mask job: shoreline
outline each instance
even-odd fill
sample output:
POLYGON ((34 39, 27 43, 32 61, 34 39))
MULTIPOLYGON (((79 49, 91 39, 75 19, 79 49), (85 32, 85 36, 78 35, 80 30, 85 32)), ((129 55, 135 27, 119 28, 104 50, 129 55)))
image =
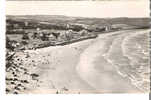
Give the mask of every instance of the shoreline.
MULTIPOLYGON (((112 39, 111 37, 102 38, 105 40, 98 40, 101 41, 97 43, 97 42, 93 45, 91 46, 87 49, 85 51, 81 56, 81 58, 79 64, 77 65, 77 69, 82 78, 86 81, 92 86, 99 90, 100 92, 102 89, 103 93, 142 93, 150 91, 148 90, 139 90, 138 87, 133 84, 129 77, 125 77, 122 75, 120 74, 123 74, 123 72, 121 73, 119 69, 117 69, 117 65, 112 62, 108 56, 108 48, 110 51, 111 47, 106 47, 107 46, 110 44, 111 46, 116 49, 120 47, 117 46, 121 44, 118 44, 123 42, 117 42, 117 40, 119 40, 118 38, 115 38, 116 40, 112 39), (110 41, 115 41, 116 43, 117 44, 113 46, 112 42, 110 43, 110 41), (86 56, 90 53, 89 57, 86 56), (97 47, 100 45, 102 47, 97 47), (100 81, 99 79, 100 77, 100 81), (83 62, 84 61, 86 62, 83 62), (101 89, 98 89, 99 88, 101 89)), ((114 56, 121 55, 120 52, 117 51, 117 55, 113 54, 110 56, 114 56)), ((114 60, 118 60, 116 57, 114 60)), ((129 32, 129 34, 134 32, 132 31, 133 32, 129 32)), ((120 34, 123 35, 125 38, 124 34, 120 34)), ((122 38, 121 35, 119 38, 122 38)), ((115 51, 117 50, 113 50, 111 51, 115 51)), ((137 35, 140 33, 136 32, 138 33, 137 35)), ((119 59, 120 59, 120 57, 118 57, 119 59)), ((121 62, 117 63, 120 64, 120 63, 121 62)), ((127 34, 129 37, 128 33, 127 34)), ((147 88, 149 89, 148 86, 147 88)), ((148 32, 147 30, 146 32, 148 32)), ((121 56, 121 60, 122 58, 121 56)), ((141 31, 140 32, 141 34, 141 31)))
MULTIPOLYGON (((89 39, 63 46, 47 47, 35 50, 28 50, 24 51, 25 55, 27 53, 30 57, 23 63, 27 63, 23 66, 29 68, 31 73, 35 73, 39 75, 39 77, 35 79, 39 80, 28 85, 27 86, 27 90, 20 92, 24 94, 27 93, 27 94, 34 93, 73 93, 105 93, 97 89, 82 78, 81 77, 79 71, 76 70, 77 68, 80 56, 89 48, 91 49, 100 48, 99 46, 98 48, 97 42, 100 43, 100 41, 104 41, 104 43, 105 43, 104 39, 109 36, 117 36, 121 34, 121 32, 126 32, 124 33, 131 31, 133 32, 135 30, 129 30, 125 31, 122 31, 114 32, 110 34, 100 34, 97 38, 93 39, 89 39), (34 66, 31 64, 35 64, 34 66), (93 47, 91 46, 96 45, 93 47)), ((93 53, 93 49, 92 51, 90 50, 92 53, 85 54, 88 59, 90 55, 91 54, 95 54, 94 60, 96 59, 100 59, 99 54, 97 53, 93 53), (99 58, 95 58, 98 57, 99 57, 99 58)), ((90 62, 87 62, 88 66, 90 66, 90 62)), ((95 71, 92 73, 91 77, 94 75, 95 71)), ((20 53, 17 55, 21 57, 20 53)), ((113 68, 107 70, 114 70, 113 68)), ((109 48, 107 48, 103 51, 105 51, 109 48)), ((82 62, 85 60, 81 60, 82 62)), ((99 52, 100 54, 100 51, 96 51, 99 52)), ((100 74, 97 75, 100 76, 100 74)), ((30 78, 29 81, 31 81, 30 78)), ((138 31, 137 29, 136 32, 138 31)), ((98 86, 97 84, 96 87, 98 86)))
MULTIPOLYGON (((26 92, 27 93, 32 91, 32 93, 40 93, 37 91, 39 91, 43 92, 43 88, 46 88, 44 92, 45 93, 52 93, 52 87, 57 89, 54 89, 53 93, 55 93, 58 91, 63 91, 61 90, 65 87, 69 89, 67 90, 70 91, 70 89, 75 90, 79 89, 77 88, 79 87, 84 88, 82 89, 89 87, 90 91, 92 90, 94 91, 92 87, 91 87, 86 83, 82 80, 80 79, 75 70, 75 66, 78 62, 78 56, 82 53, 84 49, 95 41, 96 40, 90 39, 92 40, 87 40, 71 44, 70 45, 60 46, 56 48, 54 47, 55 48, 47 47, 49 48, 44 48, 38 52, 43 51, 43 53, 45 53, 49 54, 49 51, 51 56, 50 60, 52 60, 50 65, 45 65, 41 66, 41 69, 39 66, 37 73, 41 73, 38 71, 42 69, 45 67, 46 70, 40 74, 40 79, 42 79, 44 83, 41 83, 41 87, 40 87, 37 89, 32 89, 26 92), (49 76, 45 74, 44 74, 46 71, 46 74, 48 70, 50 74, 48 79, 44 78, 49 76), (45 83, 49 83, 51 80, 51 85, 49 86, 48 84, 46 87, 45 83), (55 83, 55 86, 51 86, 52 84, 54 85, 55 83), (62 77, 60 80, 59 77, 62 77), (50 75, 54 75, 51 77, 50 75), (66 73, 63 72, 65 71, 66 73), (61 52, 60 50, 61 48, 61 52)), ((64 91, 62 92, 68 92, 66 91, 62 90, 64 91)), ((80 91, 78 90, 76 93, 77 93, 80 91)))

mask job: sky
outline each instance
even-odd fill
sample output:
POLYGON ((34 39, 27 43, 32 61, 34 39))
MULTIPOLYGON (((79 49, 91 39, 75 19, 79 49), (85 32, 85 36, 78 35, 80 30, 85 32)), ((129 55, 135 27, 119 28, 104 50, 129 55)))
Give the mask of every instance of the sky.
POLYGON ((120 17, 149 17, 149 1, 147 0, 139 0, 141 1, 135 0, 137 1, 103 1, 99 2, 89 1, 82 1, 84 2, 78 1, 7 1, 6 4, 6 15, 61 15, 79 17, 89 17, 104 18, 109 17, 107 18, 120 17))
MULTIPOLYGON (((140 0, 58 0, 61 1, 142 1, 140 0)), ((6 0, 9 1, 42 1, 40 0, 6 0)), ((45 1, 59 1, 57 0, 42 0, 45 1)))

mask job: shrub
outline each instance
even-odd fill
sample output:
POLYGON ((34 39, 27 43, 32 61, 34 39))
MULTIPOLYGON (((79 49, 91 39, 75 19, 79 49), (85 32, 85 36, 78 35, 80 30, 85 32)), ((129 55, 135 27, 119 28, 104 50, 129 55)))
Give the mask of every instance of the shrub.
POLYGON ((29 40, 29 37, 27 33, 24 33, 22 37, 22 39, 27 40, 29 40))
POLYGON ((14 51, 15 47, 13 44, 13 43, 17 41, 12 41, 8 38, 10 37, 6 37, 6 48, 12 51, 14 51))
POLYGON ((29 43, 27 41, 23 40, 22 43, 23 45, 27 45, 29 43))

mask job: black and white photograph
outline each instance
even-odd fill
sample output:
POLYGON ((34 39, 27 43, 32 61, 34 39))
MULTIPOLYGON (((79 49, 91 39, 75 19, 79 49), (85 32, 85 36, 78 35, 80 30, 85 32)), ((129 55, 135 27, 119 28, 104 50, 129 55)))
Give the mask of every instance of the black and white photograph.
POLYGON ((150 46, 149 41, 150 26, 151 24, 149 14, 150 12, 148 0, 137 0, 122 2, 126 0, 112 1, 98 1, 88 2, 90 1, 82 2, 78 1, 73 2, 67 1, 19 1, 7 0, 6 3, 6 51, 5 58, 6 64, 5 66, 6 94, 86 94, 127 93, 150 93, 150 55, 149 51, 150 46))

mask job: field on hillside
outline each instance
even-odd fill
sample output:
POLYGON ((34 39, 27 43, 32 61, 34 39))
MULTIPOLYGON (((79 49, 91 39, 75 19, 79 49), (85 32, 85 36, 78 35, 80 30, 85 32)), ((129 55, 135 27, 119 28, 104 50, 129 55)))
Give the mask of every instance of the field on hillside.
POLYGON ((97 37, 98 34, 112 32, 110 31, 115 31, 131 29, 140 29, 149 28, 149 18, 99 18, 85 18, 77 17, 57 16, 47 16, 41 15, 35 16, 30 15, 26 16, 7 16, 6 25, 7 30, 6 33, 7 38, 9 41, 13 41, 14 44, 10 44, 11 47, 11 45, 13 45, 17 46, 13 48, 20 50, 31 49, 33 49, 50 46, 60 45, 69 44, 76 41, 88 39, 97 37), (18 45, 15 44, 18 43, 18 45))

